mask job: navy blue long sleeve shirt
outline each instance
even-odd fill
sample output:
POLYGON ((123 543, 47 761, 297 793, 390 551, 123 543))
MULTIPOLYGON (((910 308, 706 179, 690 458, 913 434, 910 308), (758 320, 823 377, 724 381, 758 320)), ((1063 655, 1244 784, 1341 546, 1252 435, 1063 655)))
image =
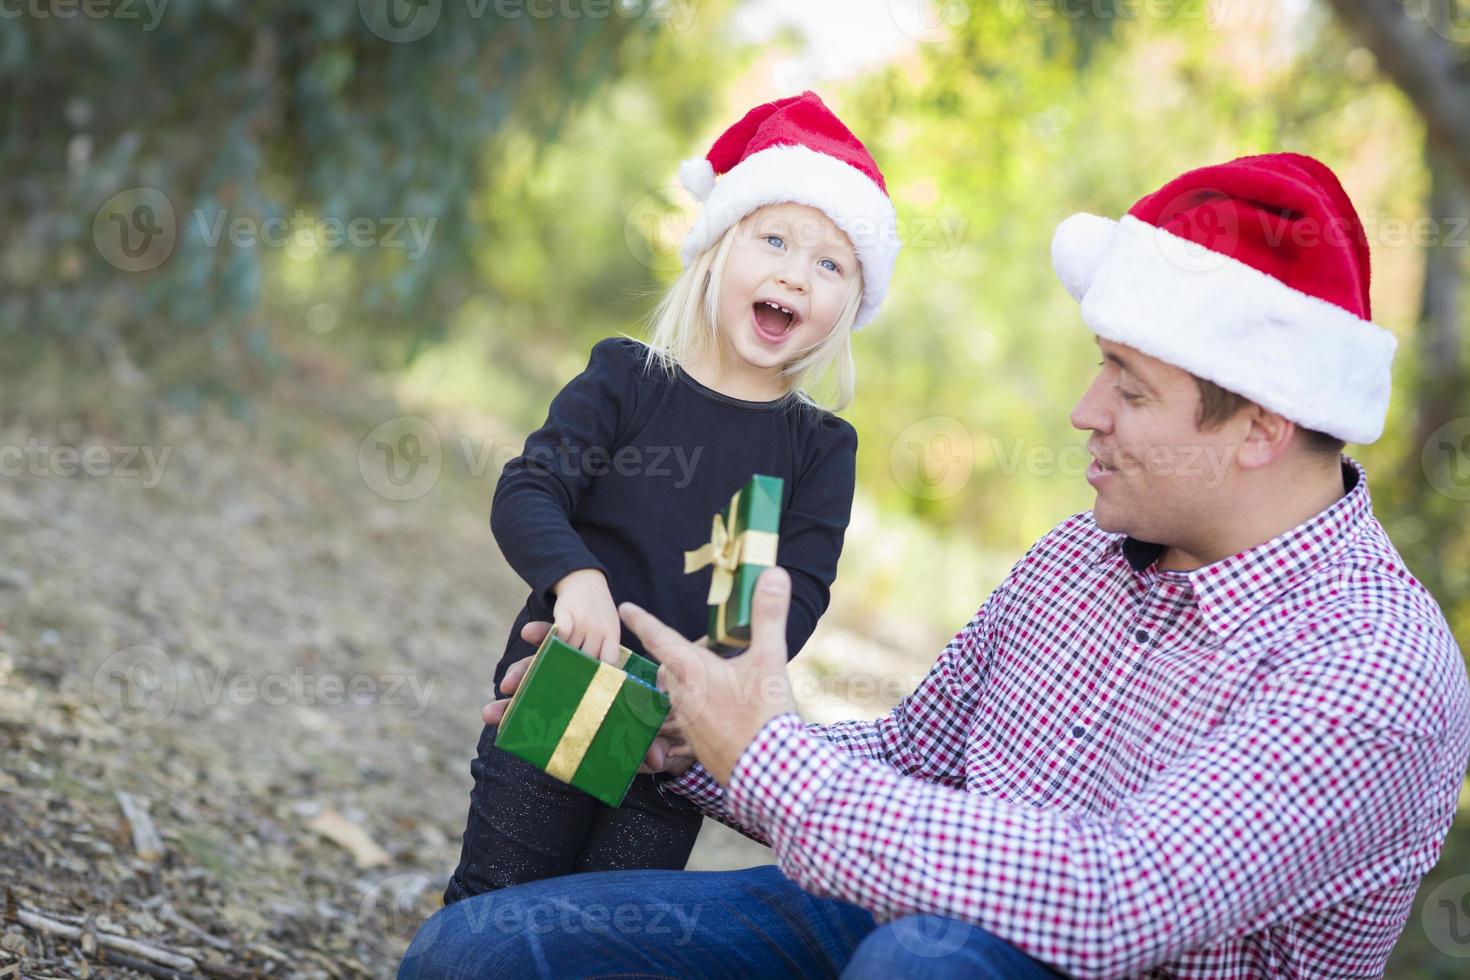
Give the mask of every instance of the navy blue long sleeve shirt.
MULTIPOLYGON (((709 541, 712 518, 755 472, 784 479, 778 562, 791 573, 792 600, 787 632, 789 656, 802 649, 827 605, 853 501, 857 436, 849 422, 804 402, 746 402, 709 389, 680 369, 672 379, 661 368, 645 369, 646 346, 628 338, 609 338, 594 345, 588 367, 556 395, 543 426, 529 436, 522 453, 504 467, 496 488, 489 522, 508 563, 530 585, 531 593, 515 622, 495 677, 497 687, 509 664, 535 652, 519 635, 526 621, 552 621, 555 583, 573 570, 595 568, 605 572, 614 602, 633 601, 688 638, 706 633, 710 568, 684 575, 682 554, 709 541)), ((624 628, 621 643, 646 655, 636 636, 624 628)))

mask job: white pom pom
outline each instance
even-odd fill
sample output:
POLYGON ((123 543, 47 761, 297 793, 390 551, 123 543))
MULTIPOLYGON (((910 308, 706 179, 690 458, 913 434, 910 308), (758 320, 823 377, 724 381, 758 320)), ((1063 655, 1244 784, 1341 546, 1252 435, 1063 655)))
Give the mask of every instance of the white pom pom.
POLYGON ((713 167, 706 157, 686 159, 680 164, 678 172, 681 184, 700 201, 704 201, 715 188, 715 175, 713 167))
POLYGON ((1077 213, 1064 220, 1055 231, 1051 249, 1054 270, 1071 296, 1080 302, 1087 292, 1106 253, 1117 223, 1113 220, 1086 213, 1077 213))

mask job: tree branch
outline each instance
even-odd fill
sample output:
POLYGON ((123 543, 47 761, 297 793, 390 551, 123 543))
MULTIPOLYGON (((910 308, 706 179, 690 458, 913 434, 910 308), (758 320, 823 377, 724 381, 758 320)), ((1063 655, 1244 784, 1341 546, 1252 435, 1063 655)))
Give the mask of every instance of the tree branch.
MULTIPOLYGON (((1411 17, 1404 3, 1393 0, 1328 0, 1343 22, 1373 51, 1381 68, 1412 101, 1426 122, 1430 141, 1454 164, 1459 179, 1470 189, 1470 96, 1470 74, 1466 67, 1466 45, 1456 43, 1436 32, 1425 19, 1411 17)), ((1437 0, 1407 0, 1430 18, 1441 8, 1437 0)))

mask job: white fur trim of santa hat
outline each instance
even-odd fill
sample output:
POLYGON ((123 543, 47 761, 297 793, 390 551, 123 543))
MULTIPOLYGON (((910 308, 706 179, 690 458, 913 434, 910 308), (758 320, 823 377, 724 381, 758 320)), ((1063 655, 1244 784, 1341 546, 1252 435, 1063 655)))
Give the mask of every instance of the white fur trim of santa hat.
POLYGON ((1134 348, 1245 397, 1305 427, 1354 443, 1372 443, 1382 434, 1391 387, 1391 364, 1398 341, 1391 332, 1338 306, 1302 292, 1234 258, 1207 249, 1130 215, 1117 221, 1089 214, 1076 214, 1059 224, 1052 241, 1052 265, 1067 291, 1080 302, 1083 321, 1100 337, 1134 348))
POLYGON ((681 181, 705 203, 681 246, 680 255, 685 265, 749 213, 769 204, 794 203, 816 208, 826 214, 849 238, 860 264, 864 290, 854 329, 859 329, 874 318, 887 293, 900 245, 896 215, 890 198, 862 171, 829 155, 798 145, 779 145, 755 152, 716 180, 707 160, 686 161, 680 168, 681 181))

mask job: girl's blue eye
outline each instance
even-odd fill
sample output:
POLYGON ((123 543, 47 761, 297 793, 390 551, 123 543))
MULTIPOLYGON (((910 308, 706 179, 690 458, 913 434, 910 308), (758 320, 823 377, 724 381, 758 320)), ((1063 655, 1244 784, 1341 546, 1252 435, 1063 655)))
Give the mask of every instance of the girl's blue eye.
POLYGON ((784 243, 780 236, 772 234, 764 236, 764 240, 769 243, 774 243, 774 247, 781 247, 784 243))
POLYGON ((840 274, 841 268, 836 262, 830 259, 823 259, 822 261, 829 270, 840 274))

